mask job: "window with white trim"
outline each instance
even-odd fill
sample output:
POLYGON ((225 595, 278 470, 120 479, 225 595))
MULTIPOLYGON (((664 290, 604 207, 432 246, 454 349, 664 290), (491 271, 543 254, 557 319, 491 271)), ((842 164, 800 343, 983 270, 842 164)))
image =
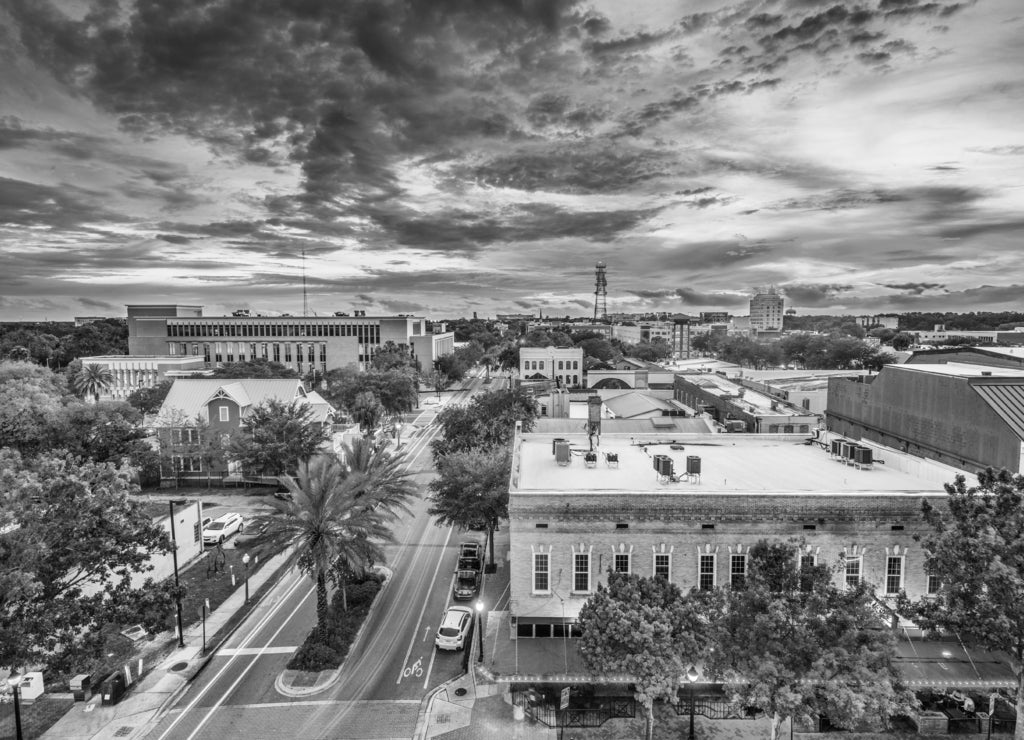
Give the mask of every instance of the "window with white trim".
POLYGON ((926 594, 931 595, 937 595, 941 587, 941 582, 938 575, 931 574, 927 574, 926 594))
POLYGON ((590 553, 574 553, 574 560, 573 585, 573 592, 590 592, 590 553))
POLYGON ((630 573, 630 553, 614 553, 614 570, 618 573, 630 573))
POLYGON ((534 553, 533 560, 533 589, 534 593, 546 593, 550 591, 549 575, 550 571, 549 553, 534 553))
POLYGON ((852 589, 856 588, 861 583, 862 575, 862 556, 847 556, 845 562, 845 583, 847 588, 852 589))
POLYGON ((671 554, 667 553, 656 553, 654 556, 654 574, 656 578, 660 577, 670 581, 671 565, 671 554))
POLYGON ((699 557, 699 571, 698 586, 700 590, 712 590, 715 585, 715 554, 701 554, 699 557))
POLYGON ((894 595, 899 593, 902 588, 903 582, 903 556, 888 556, 886 560, 885 591, 885 595, 894 595))
POLYGON ((745 586, 746 566, 746 554, 731 554, 730 563, 730 585, 735 589, 741 589, 745 586))
POLYGON ((219 422, 229 422, 229 410, 227 406, 219 406, 219 422))
POLYGON ((816 556, 812 553, 806 553, 800 555, 799 568, 799 577, 801 590, 806 591, 811 591, 813 586, 813 569, 816 564, 816 556))

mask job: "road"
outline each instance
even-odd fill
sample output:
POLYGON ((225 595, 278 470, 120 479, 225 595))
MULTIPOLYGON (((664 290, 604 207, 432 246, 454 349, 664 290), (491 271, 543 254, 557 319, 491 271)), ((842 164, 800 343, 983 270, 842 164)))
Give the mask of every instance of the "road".
MULTIPOLYGON (((275 684, 293 652, 315 623, 315 601, 311 579, 294 571, 287 573, 219 652, 147 738, 154 740, 301 738, 385 738, 412 737, 421 700, 429 690, 461 673, 462 653, 436 652, 432 643, 439 619, 449 603, 458 542, 463 538, 449 528, 436 526, 426 512, 428 503, 422 497, 414 503, 412 515, 397 521, 394 531, 397 543, 386 548, 393 579, 377 599, 364 629, 347 658, 338 681, 314 695, 297 698, 282 694, 275 684)), ((429 444, 440 432, 434 421, 438 406, 426 406, 415 422, 420 431, 412 439, 402 435, 408 463, 423 493, 433 473, 429 444)), ((484 387, 481 377, 468 380, 461 391, 445 394, 444 405, 464 402, 484 387)))

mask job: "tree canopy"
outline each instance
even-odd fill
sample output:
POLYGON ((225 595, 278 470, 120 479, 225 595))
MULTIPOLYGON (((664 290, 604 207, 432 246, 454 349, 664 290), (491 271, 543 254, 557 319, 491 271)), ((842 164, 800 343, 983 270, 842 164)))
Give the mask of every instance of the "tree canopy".
POLYGON ((261 358, 257 358, 243 362, 236 362, 226 363, 214 369, 210 377, 219 378, 234 378, 291 379, 300 377, 296 371, 281 363, 261 358))
POLYGON ((715 629, 715 648, 708 660, 708 672, 729 684, 736 707, 758 706, 770 716, 773 740, 787 717, 807 721, 814 715, 826 715, 835 725, 850 728, 883 726, 891 714, 903 713, 916 704, 912 694, 901 685, 894 663, 894 636, 880 621, 872 607, 873 596, 866 584, 843 590, 834 585, 835 566, 800 564, 795 544, 760 542, 747 552, 747 572, 742 587, 725 589, 720 613, 709 618, 715 629))
POLYGON ((685 596, 677 586, 666 579, 609 571, 607 585, 601 584, 580 610, 578 622, 583 634, 579 639, 579 649, 584 663, 590 671, 600 675, 630 677, 635 687, 636 697, 646 712, 646 738, 651 739, 653 731, 653 703, 658 699, 676 703, 680 681, 690 665, 703 660, 709 642, 707 638, 708 628, 700 592, 685 596))
POLYGON ((513 436, 516 421, 522 421, 524 433, 530 431, 539 412, 536 401, 521 389, 501 389, 475 395, 468 404, 457 406, 448 406, 438 414, 437 421, 441 428, 441 436, 430 444, 436 461, 450 453, 477 448, 492 448, 508 444, 513 436))
MULTIPOLYGON (((924 517, 933 530, 920 538, 926 554, 925 569, 939 581, 938 593, 909 606, 915 620, 926 629, 947 631, 972 644, 991 650, 1005 650, 1013 656, 1017 680, 1017 713, 1024 718, 1024 671, 1021 667, 1024 659, 1024 476, 989 469, 978 474, 977 485, 969 487, 964 476, 956 476, 954 483, 945 485, 948 507, 936 507, 924 501, 924 517)), ((1024 722, 1018 722, 1015 738, 1024 738, 1024 722)))
POLYGON ((152 387, 146 387, 140 388, 130 394, 126 400, 130 404, 139 410, 142 414, 154 414, 159 411, 174 381, 172 380, 164 380, 152 387))
POLYGON ((375 370, 359 371, 354 368, 341 368, 328 371, 325 377, 325 386, 321 393, 333 406, 351 413, 355 406, 356 397, 362 392, 370 392, 378 399, 386 412, 393 415, 411 411, 418 401, 418 391, 415 376, 406 369, 375 370))
POLYGON ((272 399, 254 408, 243 420, 242 428, 232 437, 227 453, 228 459, 239 463, 244 471, 250 474, 277 476, 297 473, 300 464, 309 461, 320 449, 323 443, 328 439, 329 429, 312 421, 313 409, 307 404, 297 401, 288 402, 272 399))

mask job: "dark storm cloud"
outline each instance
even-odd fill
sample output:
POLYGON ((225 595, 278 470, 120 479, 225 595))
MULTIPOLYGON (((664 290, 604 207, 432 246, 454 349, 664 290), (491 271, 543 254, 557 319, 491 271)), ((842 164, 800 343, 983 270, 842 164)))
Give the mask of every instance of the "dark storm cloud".
POLYGON ((583 47, 590 53, 596 55, 619 54, 641 50, 660 42, 669 36, 669 32, 652 33, 643 31, 626 37, 604 41, 590 41, 583 47))
POLYGON ((96 308, 111 311, 121 311, 121 306, 113 304, 109 302, 91 298, 84 297, 80 297, 76 299, 80 304, 89 308, 96 308))
POLYGON ((184 236, 169 234, 158 234, 156 238, 169 243, 183 245, 193 243, 190 238, 184 236))
POLYGON ((745 304, 748 300, 747 296, 741 294, 706 291, 688 288, 677 288, 672 292, 685 304, 696 306, 736 306, 745 304))
POLYGON ((786 297, 791 304, 803 307, 824 307, 834 304, 841 295, 854 290, 854 286, 839 284, 795 284, 782 287, 786 297))
POLYGON ((101 193, 70 185, 57 187, 41 185, 13 179, 0 177, 0 222, 22 226, 43 225, 59 229, 70 229, 102 221, 120 221, 124 219, 103 208, 104 197, 101 193))
POLYGON ((894 296, 885 299, 894 307, 909 311, 920 310, 976 310, 978 306, 994 307, 1002 305, 1018 306, 1024 286, 1018 283, 1004 286, 984 285, 957 291, 944 291, 940 297, 913 293, 894 296))
POLYGON ((1012 217, 1006 217, 1002 219, 992 219, 987 222, 965 223, 956 223, 934 230, 935 235, 945 239, 962 239, 985 235, 1007 235, 1024 234, 1024 219, 1012 217))
POLYGON ((917 283, 884 283, 883 286, 894 290, 898 290, 913 295, 920 295, 926 291, 935 290, 941 290, 945 288, 945 284, 924 282, 917 283))
POLYGON ((529 309, 531 310, 535 308, 534 303, 526 301, 521 300, 517 300, 512 303, 518 307, 524 309, 529 309))
POLYGON ((668 289, 658 289, 656 290, 629 290, 628 293, 644 299, 662 299, 675 296, 676 294, 674 290, 668 289))

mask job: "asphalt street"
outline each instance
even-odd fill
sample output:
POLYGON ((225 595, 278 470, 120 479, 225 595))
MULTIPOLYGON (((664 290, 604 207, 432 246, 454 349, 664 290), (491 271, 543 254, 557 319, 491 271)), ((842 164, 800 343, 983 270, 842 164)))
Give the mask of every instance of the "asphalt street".
MULTIPOLYGON (((433 474, 429 443, 439 432, 434 422, 438 405, 425 405, 414 424, 421 431, 411 438, 403 434, 403 451, 423 495, 412 505, 413 513, 395 523, 396 544, 386 548, 392 579, 376 601, 364 629, 348 655, 338 680, 318 693, 297 698, 280 692, 277 681, 291 655, 316 622, 312 580, 294 570, 288 573, 217 654, 150 734, 149 740, 301 738, 411 738, 422 698, 433 688, 461 673, 462 652, 436 651, 433 641, 439 620, 450 602, 458 543, 467 537, 435 523, 427 514, 426 486, 433 474)), ((467 381, 462 390, 445 394, 443 405, 462 403, 484 388, 482 379, 475 377, 467 381)), ((482 542, 482 533, 469 534, 482 542)))

